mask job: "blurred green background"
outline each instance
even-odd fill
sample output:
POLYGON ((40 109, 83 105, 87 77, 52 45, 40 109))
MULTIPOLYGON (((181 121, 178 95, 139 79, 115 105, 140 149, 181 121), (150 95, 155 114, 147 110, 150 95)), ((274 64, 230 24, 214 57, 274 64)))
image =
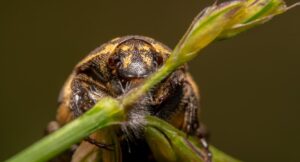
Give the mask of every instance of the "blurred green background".
MULTIPOLYGON (((145 1, 137 0, 117 1, 113 0, 109 1, 92 0, 86 1, 55 0, 51 1, 12 1, 0 1, 0 67, 1 71, 0 80, 0 161, 6 159, 42 137, 43 131, 48 122, 54 118, 56 110, 56 101, 60 88, 75 64, 89 52, 101 44, 115 37, 130 34, 136 34, 150 36, 173 48, 191 22, 194 16, 206 6, 214 1, 186 0, 157 0, 145 1)), ((256 161, 288 162, 300 161, 299 149, 300 143, 300 83, 300 18, 300 6, 284 14, 277 17, 270 22, 240 35, 232 39, 215 43, 202 51, 202 55, 190 63, 190 69, 201 90, 202 98, 202 119, 208 127, 211 133, 211 143, 215 145, 222 150, 240 159, 247 161, 256 161)), ((286 2, 290 5, 298 0, 286 2)))

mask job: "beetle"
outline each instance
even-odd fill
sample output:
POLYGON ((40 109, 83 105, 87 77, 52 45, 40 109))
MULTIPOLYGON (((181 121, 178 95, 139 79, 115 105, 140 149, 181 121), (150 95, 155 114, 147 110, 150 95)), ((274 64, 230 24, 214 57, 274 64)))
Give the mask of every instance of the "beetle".
MULTIPOLYGON (((109 96, 117 98, 125 94, 142 83, 148 77, 159 69, 165 62, 172 52, 167 46, 149 37, 139 36, 133 35, 116 38, 98 47, 77 64, 65 83, 60 93, 58 101, 59 105, 57 113, 56 120, 49 123, 47 132, 51 133, 84 113, 96 104, 101 98, 109 96)), ((190 135, 198 136, 203 145, 206 149, 205 161, 210 161, 211 157, 206 140, 206 134, 199 120, 199 114, 200 110, 198 89, 187 69, 187 64, 176 70, 136 102, 127 114, 127 120, 118 130, 117 136, 121 149, 121 161, 155 161, 143 137, 143 126, 145 122, 144 116, 151 115, 161 118, 174 126, 190 135)), ((98 150, 110 150, 110 144, 98 138, 101 133, 97 132, 91 135, 60 156, 52 161, 75 161, 83 153, 77 150, 82 150, 86 152, 91 148, 98 150)))

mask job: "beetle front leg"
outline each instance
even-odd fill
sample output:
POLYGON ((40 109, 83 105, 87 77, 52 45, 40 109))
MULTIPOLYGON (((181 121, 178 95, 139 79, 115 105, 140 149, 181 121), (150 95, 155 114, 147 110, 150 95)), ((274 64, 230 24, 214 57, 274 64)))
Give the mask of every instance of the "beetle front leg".
MULTIPOLYGON (((198 123, 198 121, 196 121, 196 123, 191 122, 187 122, 186 129, 187 136, 192 135, 193 137, 193 135, 199 138, 199 140, 204 149, 204 156, 203 154, 204 160, 206 162, 211 162, 212 160, 212 154, 209 149, 208 138, 208 134, 206 129, 202 123, 198 123)), ((188 117, 188 119, 193 119, 190 117, 188 117)), ((191 121, 195 120, 197 119, 194 119, 191 121)))
POLYGON ((211 162, 212 160, 212 154, 209 148, 209 144, 207 138, 208 135, 207 134, 206 129, 204 132, 203 129, 200 127, 203 127, 202 123, 199 128, 198 127, 197 131, 195 135, 199 138, 199 141, 204 149, 204 161, 207 162, 211 162))
POLYGON ((199 114, 200 108, 199 101, 192 87, 189 83, 186 83, 184 89, 185 87, 185 96, 184 100, 185 110, 184 120, 183 129, 187 134, 187 136, 192 135, 197 136, 199 139, 204 149, 205 154, 204 157, 204 161, 207 162, 211 162, 212 158, 212 155, 209 149, 209 145, 207 141, 208 135, 207 131, 204 125, 199 122, 199 114))
MULTIPOLYGON (((72 92, 70 108, 73 113, 75 117, 77 117, 81 115, 88 110, 103 97, 108 95, 107 93, 103 91, 101 84, 95 81, 89 77, 85 75, 78 75, 74 80, 72 84, 72 92)), ((112 150, 112 146, 111 144, 107 144, 100 142, 92 137, 92 134, 90 137, 86 137, 84 140, 100 148, 108 150, 112 150)))
POLYGON ((97 82, 88 76, 84 74, 77 74, 79 75, 75 77, 73 83, 72 81, 71 87, 72 91, 70 99, 70 103, 69 107, 74 117, 77 117, 81 115, 92 107, 101 99, 106 96, 110 96, 104 89, 102 84, 97 82))

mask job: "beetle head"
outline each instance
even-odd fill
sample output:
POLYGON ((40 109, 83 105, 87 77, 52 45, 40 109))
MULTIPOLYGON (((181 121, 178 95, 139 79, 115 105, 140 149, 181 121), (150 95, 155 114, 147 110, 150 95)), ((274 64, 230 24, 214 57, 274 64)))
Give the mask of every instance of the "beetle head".
POLYGON ((112 69, 114 73, 123 79, 127 80, 138 79, 142 79, 148 76, 152 73, 156 71, 163 61, 162 56, 153 48, 151 44, 148 43, 143 40, 133 38, 125 41, 118 45, 115 50, 115 53, 110 56, 109 61, 109 65, 111 69, 112 69))

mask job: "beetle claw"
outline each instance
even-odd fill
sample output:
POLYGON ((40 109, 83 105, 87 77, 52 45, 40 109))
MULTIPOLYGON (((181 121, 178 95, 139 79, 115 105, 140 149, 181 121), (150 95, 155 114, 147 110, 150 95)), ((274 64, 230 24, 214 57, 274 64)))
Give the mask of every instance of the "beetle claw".
POLYGON ((89 137, 88 137, 84 139, 86 140, 84 141, 86 141, 92 144, 97 146, 97 147, 101 148, 111 151, 115 150, 114 149, 114 144, 104 144, 97 141, 89 137))

